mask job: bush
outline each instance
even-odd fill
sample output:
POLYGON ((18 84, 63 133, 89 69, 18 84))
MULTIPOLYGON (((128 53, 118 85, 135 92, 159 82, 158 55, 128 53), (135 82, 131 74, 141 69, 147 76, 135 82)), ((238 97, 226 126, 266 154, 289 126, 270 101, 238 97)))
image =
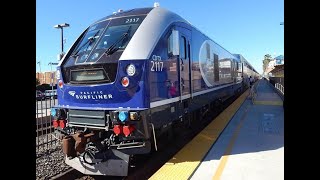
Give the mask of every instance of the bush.
POLYGON ((40 83, 39 79, 37 77, 36 79, 36 85, 37 87, 40 83))

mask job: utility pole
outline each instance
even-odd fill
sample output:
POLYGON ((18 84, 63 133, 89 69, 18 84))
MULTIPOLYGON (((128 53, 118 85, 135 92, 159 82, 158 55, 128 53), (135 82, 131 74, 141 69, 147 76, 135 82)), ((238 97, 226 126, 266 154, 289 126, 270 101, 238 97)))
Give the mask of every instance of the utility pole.
POLYGON ((40 79, 41 69, 41 61, 38 61, 37 64, 39 64, 39 68, 40 72, 38 75, 38 78, 40 82, 40 84, 42 84, 40 79))

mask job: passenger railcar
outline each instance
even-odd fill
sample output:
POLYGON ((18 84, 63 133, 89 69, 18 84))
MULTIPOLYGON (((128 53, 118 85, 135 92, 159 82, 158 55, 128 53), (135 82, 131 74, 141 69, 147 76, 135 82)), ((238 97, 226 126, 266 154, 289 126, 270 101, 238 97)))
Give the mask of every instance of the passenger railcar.
POLYGON ((78 38, 63 58, 57 67, 58 97, 58 105, 51 109, 54 124, 56 131, 62 134, 63 151, 66 157, 65 162, 69 165, 85 174, 126 176, 128 171, 129 155, 149 153, 153 147, 157 151, 157 136, 176 121, 184 120, 187 115, 199 109, 204 110, 211 104, 218 104, 244 89, 243 76, 248 77, 255 70, 247 62, 229 52, 197 29, 188 22, 176 14, 160 7, 141 8, 125 11, 121 11, 101 19, 89 26, 78 38))

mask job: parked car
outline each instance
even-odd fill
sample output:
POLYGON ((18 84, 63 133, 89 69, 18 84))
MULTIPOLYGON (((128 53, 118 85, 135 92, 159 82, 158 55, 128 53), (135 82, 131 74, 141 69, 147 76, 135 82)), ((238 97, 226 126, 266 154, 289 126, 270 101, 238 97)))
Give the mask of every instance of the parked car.
POLYGON ((57 90, 46 90, 45 93, 45 97, 47 98, 51 98, 52 97, 57 98, 57 90))
POLYGON ((36 90, 36 99, 39 100, 44 100, 46 98, 45 95, 45 94, 38 90, 36 90))

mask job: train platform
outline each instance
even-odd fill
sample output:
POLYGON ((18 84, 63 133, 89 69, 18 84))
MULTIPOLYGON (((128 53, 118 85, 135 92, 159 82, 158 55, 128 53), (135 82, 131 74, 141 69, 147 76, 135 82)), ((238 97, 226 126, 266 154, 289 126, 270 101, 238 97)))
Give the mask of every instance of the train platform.
POLYGON ((211 123, 187 144, 155 173, 150 179, 189 179, 196 180, 201 179, 242 180, 270 180, 268 179, 277 180, 284 179, 284 116, 282 100, 267 80, 262 79, 255 83, 257 95, 253 102, 249 95, 249 89, 244 93, 235 101, 214 119, 211 123))

